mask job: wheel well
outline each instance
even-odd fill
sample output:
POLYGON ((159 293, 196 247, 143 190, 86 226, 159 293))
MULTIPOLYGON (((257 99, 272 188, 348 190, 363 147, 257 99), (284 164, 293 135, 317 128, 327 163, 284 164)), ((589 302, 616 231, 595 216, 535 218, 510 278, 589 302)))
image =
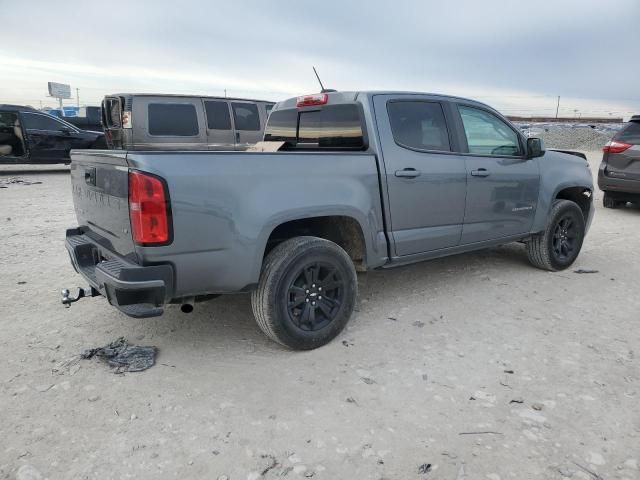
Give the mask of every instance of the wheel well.
POLYGON ((363 232, 359 223, 351 217, 343 216, 321 216, 290 221, 280 225, 274 229, 268 239, 264 255, 266 256, 276 245, 288 239, 300 236, 313 236, 332 241, 345 250, 352 260, 357 271, 366 271, 366 249, 363 232))
POLYGON ((586 220, 588 216, 592 201, 591 200, 592 192, 589 188, 581 187, 571 187, 562 190, 556 195, 556 199, 564 199, 572 201, 578 205, 582 210, 584 219, 586 220), (585 192, 588 192, 589 194, 585 196, 585 192))

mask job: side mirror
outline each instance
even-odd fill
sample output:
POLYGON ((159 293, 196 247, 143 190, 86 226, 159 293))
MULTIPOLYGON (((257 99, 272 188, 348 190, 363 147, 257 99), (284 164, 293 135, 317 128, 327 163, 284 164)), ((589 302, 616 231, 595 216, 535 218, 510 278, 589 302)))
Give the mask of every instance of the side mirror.
POLYGON ((72 131, 69 127, 64 126, 60 128, 60 131, 66 135, 70 135, 72 131))
POLYGON ((540 157, 545 154, 545 148, 544 143, 542 139, 537 137, 531 137, 527 139, 527 158, 530 159, 540 157))

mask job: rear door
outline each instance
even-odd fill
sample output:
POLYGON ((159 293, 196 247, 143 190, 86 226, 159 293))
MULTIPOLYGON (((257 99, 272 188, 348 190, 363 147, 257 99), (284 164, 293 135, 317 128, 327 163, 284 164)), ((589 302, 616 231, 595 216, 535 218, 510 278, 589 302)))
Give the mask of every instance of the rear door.
POLYGON ((405 256, 455 246, 460 242, 464 214, 466 186, 466 171, 464 157, 456 153, 457 141, 452 132, 452 124, 449 104, 425 95, 374 95, 374 104, 386 170, 392 235, 394 240, 396 256, 405 256))
POLYGON ((235 130, 235 146, 236 150, 244 150, 250 146, 262 140, 263 133, 261 120, 258 107, 255 102, 239 101, 232 101, 231 105, 235 130))
MULTIPOLYGON (((618 153, 609 152, 605 153, 606 169, 607 176, 620 179, 640 181, 640 121, 632 121, 627 124, 619 133, 614 136, 613 140, 619 143, 630 145, 629 147, 618 153)), ((616 149, 622 150, 623 146, 616 149)))
POLYGON ((113 149, 122 149, 126 148, 125 132, 122 123, 123 109, 124 98, 113 96, 106 96, 101 105, 101 119, 105 134, 105 138, 108 148, 113 149))
POLYGON ((229 102, 224 100, 203 100, 207 126, 207 144, 209 150, 235 150, 235 138, 231 118, 231 112, 229 102))
POLYGON ((206 126, 205 117, 201 98, 191 97, 167 97, 135 96, 132 107, 133 143, 134 149, 207 150, 206 126))
POLYGON ((474 105, 458 103, 457 107, 459 128, 465 132, 463 137, 467 175, 467 189, 465 213, 461 244, 467 244, 530 232, 536 210, 540 180, 538 159, 526 159, 522 138, 512 126, 490 110, 474 105))
POLYGON ((85 144, 78 133, 78 129, 66 123, 60 121, 49 115, 33 112, 21 112, 23 129, 26 133, 28 146, 30 153, 31 160, 37 161, 52 162, 64 161, 69 159, 69 151, 74 148, 80 148, 85 144))

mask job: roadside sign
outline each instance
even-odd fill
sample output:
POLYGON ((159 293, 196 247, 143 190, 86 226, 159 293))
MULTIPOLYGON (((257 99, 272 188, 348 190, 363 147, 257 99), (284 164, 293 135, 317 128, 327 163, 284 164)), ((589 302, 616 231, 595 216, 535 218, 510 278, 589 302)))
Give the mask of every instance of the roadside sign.
POLYGON ((61 99, 71 99, 71 90, 70 85, 53 82, 48 82, 48 91, 50 96, 61 99))

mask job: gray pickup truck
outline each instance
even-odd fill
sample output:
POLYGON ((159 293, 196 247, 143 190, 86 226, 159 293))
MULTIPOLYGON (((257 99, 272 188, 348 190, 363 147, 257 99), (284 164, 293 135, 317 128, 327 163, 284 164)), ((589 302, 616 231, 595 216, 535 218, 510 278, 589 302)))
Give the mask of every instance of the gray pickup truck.
POLYGON ((261 329, 272 339, 294 349, 312 349, 333 340, 351 317, 357 297, 356 271, 388 268, 516 241, 522 242, 533 266, 552 271, 568 268, 576 259, 593 216, 591 172, 583 154, 545 150, 540 139, 525 137, 497 111, 483 104, 462 98, 420 93, 374 92, 332 92, 293 98, 274 105, 263 138, 282 146, 277 152, 148 151, 73 151, 71 169, 73 197, 79 227, 66 231, 66 244, 73 266, 91 285, 74 296, 63 290, 63 303, 68 304, 84 296, 104 295, 110 304, 131 317, 161 316, 165 304, 179 304, 184 312, 192 311, 194 303, 222 294, 250 291, 254 315, 261 329))

